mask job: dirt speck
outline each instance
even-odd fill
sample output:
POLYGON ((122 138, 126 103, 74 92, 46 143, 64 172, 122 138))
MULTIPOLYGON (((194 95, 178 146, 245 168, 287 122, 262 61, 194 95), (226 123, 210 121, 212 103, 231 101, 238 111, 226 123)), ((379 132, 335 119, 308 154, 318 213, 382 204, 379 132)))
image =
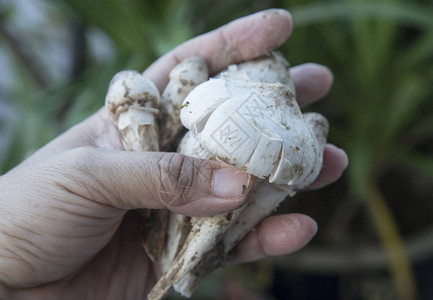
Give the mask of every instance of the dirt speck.
POLYGON ((304 172, 304 167, 302 165, 298 164, 295 164, 290 167, 290 173, 296 176, 302 176, 302 175, 304 172))

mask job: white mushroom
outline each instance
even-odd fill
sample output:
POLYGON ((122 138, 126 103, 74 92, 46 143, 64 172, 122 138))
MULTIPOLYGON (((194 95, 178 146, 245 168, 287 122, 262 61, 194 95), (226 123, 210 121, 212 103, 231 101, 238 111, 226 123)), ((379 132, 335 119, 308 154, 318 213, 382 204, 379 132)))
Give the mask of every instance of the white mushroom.
MULTIPOLYGON (((111 119, 118 127, 122 144, 127 151, 159 151, 157 117, 159 114, 159 106, 160 94, 153 82, 146 78, 141 74, 135 71, 121 71, 114 76, 109 86, 105 101, 105 107, 111 119)), ((145 226, 152 229, 152 236, 142 235, 143 246, 149 256, 156 261, 160 258, 160 254, 165 246, 165 240, 167 232, 167 222, 169 215, 167 211, 161 210, 156 210, 152 211, 143 209, 137 211, 141 216, 146 219, 145 226)))
POLYGON ((190 91, 200 84, 208 79, 208 69, 205 61, 203 58, 196 56, 192 56, 181 61, 169 74, 169 81, 161 97, 161 112, 159 120, 160 132, 159 138, 160 148, 165 151, 168 150, 176 150, 177 144, 181 137, 178 135, 183 132, 184 128, 181 123, 180 118, 180 110, 185 98, 190 91))
POLYGON ((126 150, 133 151, 159 151, 158 138, 158 128, 156 122, 156 117, 159 113, 159 92, 154 84, 139 73, 135 71, 123 71, 116 74, 111 81, 106 97, 105 102, 106 109, 114 123, 118 126, 122 142, 126 150))
MULTIPOLYGON (((217 243, 210 252, 205 254, 201 261, 178 281, 174 285, 175 290, 187 297, 190 297, 202 279, 207 275, 216 269, 225 265, 230 258, 230 253, 239 242, 264 218, 273 212, 279 205, 283 201, 289 196, 294 195, 294 191, 304 188, 309 185, 310 179, 306 179, 305 183, 290 187, 290 189, 285 185, 271 184, 265 181, 258 181, 251 198, 244 208, 241 208, 242 212, 236 220, 225 232, 221 239, 217 240, 217 243)), ((304 117, 306 121, 313 130, 319 146, 319 150, 322 154, 325 147, 328 130, 328 122, 322 115, 315 113, 305 113, 304 117)), ((185 136, 180 146, 184 146, 188 145, 189 149, 197 149, 196 155, 203 155, 204 151, 198 144, 191 134, 185 136)), ((211 154, 204 154, 209 157, 211 154)))
MULTIPOLYGON (((183 60, 169 72, 169 81, 161 96, 160 107, 161 113, 159 119, 159 124, 160 130, 159 139, 160 149, 163 151, 175 151, 182 134, 186 131, 180 120, 180 110, 185 98, 190 91, 198 85, 208 79, 208 69, 204 59, 197 56, 192 56, 183 60)), ((163 272, 168 269, 184 242, 191 228, 190 218, 182 215, 171 213, 163 227, 160 223, 159 228, 163 228, 167 231, 163 241, 165 245, 162 247, 157 241, 158 235, 150 239, 145 239, 145 248, 150 248, 149 243, 157 243, 157 247, 151 247, 156 249, 160 252, 158 256, 152 254, 152 258, 160 264, 163 272)))
POLYGON ((327 121, 323 116, 316 114, 302 115, 295 100, 294 87, 289 74, 289 65, 280 54, 272 53, 266 57, 236 66, 230 66, 227 72, 220 75, 218 79, 212 79, 200 85, 189 94, 181 111, 182 122, 190 131, 180 143, 179 152, 196 157, 217 159, 241 168, 263 180, 258 183, 255 194, 246 205, 232 212, 208 218, 191 218, 192 229, 176 258, 149 295, 149 299, 161 299, 172 285, 184 296, 190 296, 201 279, 207 274, 224 263, 233 247, 262 219, 275 209, 289 194, 293 195, 296 190, 308 186, 317 176, 321 168, 323 151, 327 132, 327 121))

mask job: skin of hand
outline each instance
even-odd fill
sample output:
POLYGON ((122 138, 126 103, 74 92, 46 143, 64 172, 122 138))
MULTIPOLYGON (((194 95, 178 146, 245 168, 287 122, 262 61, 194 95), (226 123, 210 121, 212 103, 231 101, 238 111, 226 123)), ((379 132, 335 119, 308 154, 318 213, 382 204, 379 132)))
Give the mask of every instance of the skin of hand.
MULTIPOLYGON (((0 178, 0 299, 144 299, 160 274, 142 249, 139 234, 141 220, 133 209, 146 208, 167 208, 175 212, 193 216, 208 216, 234 209, 242 204, 252 189, 254 180, 241 171, 221 163, 186 157, 180 154, 151 152, 141 153, 123 151, 116 129, 107 116, 105 110, 101 110, 58 137, 0 178)), ((182 44, 152 64, 144 73, 161 90, 166 86, 169 71, 181 60, 192 55, 199 55, 206 59, 212 75, 233 63, 249 60, 277 48, 290 36, 293 21, 288 11, 272 9, 242 18, 182 44)), ((316 234, 317 224, 309 217, 297 214, 268 217, 235 249, 233 263, 253 261, 272 255, 284 255, 302 248, 316 234)), ((291 72, 295 82, 297 95, 301 106, 314 102, 326 94, 332 83, 332 75, 327 68, 314 64, 306 64, 292 68, 291 72)), ((320 188, 337 180, 347 165, 347 157, 344 151, 332 145, 326 145, 323 169, 311 188, 320 188)))

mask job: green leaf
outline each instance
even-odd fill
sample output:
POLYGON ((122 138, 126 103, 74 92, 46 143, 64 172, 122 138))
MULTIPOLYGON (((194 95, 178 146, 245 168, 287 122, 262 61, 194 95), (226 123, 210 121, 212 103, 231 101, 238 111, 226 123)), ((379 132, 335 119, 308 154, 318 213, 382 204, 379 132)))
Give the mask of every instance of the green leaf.
POLYGON ((413 168, 425 176, 429 177, 429 178, 433 179, 433 154, 412 153, 412 154, 406 156, 401 158, 400 162, 405 164, 413 168))
POLYGON ((401 76, 399 83, 394 91, 390 96, 393 98, 389 102, 388 108, 383 116, 383 120, 381 128, 382 134, 385 136, 390 136, 394 135, 405 125, 410 122, 416 122, 418 121, 415 116, 419 108, 421 103, 425 100, 428 93, 428 87, 423 79, 416 75, 408 73, 410 74, 403 74, 406 76, 401 76))
POLYGON ((412 66, 416 66, 421 64, 433 55, 433 29, 432 29, 422 34, 416 41, 411 44, 407 50, 403 52, 397 61, 395 65, 399 66, 402 71, 404 71, 412 66))
POLYGON ((293 16, 295 26, 299 27, 311 25, 316 25, 324 22, 355 19, 379 19, 392 21, 402 25, 412 26, 427 29, 433 28, 433 6, 422 6, 411 3, 396 2, 396 1, 384 3, 370 2, 347 3, 346 2, 318 2, 313 4, 291 8, 290 10, 293 16))

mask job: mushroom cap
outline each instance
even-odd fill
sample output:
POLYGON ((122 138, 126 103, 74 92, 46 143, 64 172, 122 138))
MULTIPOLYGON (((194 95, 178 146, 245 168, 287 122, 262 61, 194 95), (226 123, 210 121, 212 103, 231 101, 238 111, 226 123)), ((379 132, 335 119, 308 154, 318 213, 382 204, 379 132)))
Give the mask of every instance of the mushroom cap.
POLYGON ((171 71, 169 75, 170 80, 180 81, 182 86, 195 86, 207 80, 208 78, 208 70, 206 62, 202 57, 196 56, 192 56, 185 59, 175 67, 171 71))
POLYGON ((108 90, 105 101, 105 105, 108 112, 113 121, 117 122, 120 113, 127 111, 132 106, 146 110, 158 109, 160 96, 159 91, 153 82, 136 71, 126 70, 128 71, 122 71, 116 74, 111 81, 108 90))
POLYGON ((278 83, 263 83, 248 81, 235 80, 224 77, 210 80, 200 85, 189 94, 185 100, 190 104, 181 110, 181 118, 183 125, 190 129, 203 148, 220 160, 243 169, 259 178, 279 184, 295 185, 301 183, 311 173, 318 173, 317 169, 321 169, 321 155, 317 140, 310 126, 305 121, 296 100, 292 89, 286 85, 278 83))
POLYGON ((288 85, 294 91, 294 87, 290 73, 290 65, 289 63, 280 52, 274 51, 250 61, 238 64, 231 65, 216 77, 220 77, 224 72, 228 77, 233 79, 267 83, 280 83, 288 85))

